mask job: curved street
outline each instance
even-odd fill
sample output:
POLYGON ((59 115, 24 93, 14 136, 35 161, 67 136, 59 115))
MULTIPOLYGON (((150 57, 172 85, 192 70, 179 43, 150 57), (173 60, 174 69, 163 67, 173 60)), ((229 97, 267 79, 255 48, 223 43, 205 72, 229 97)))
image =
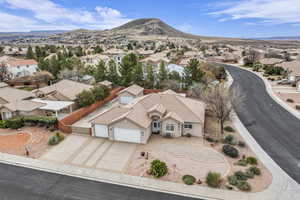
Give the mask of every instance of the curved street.
POLYGON ((185 197, 164 193, 151 191, 106 183, 97 182, 64 175, 49 173, 27 168, 4 164, 0 164, 0 199, 3 200, 194 200, 193 198, 185 197))
POLYGON ((236 67, 228 65, 223 65, 230 73, 234 80, 232 87, 239 87, 244 94, 246 98, 244 105, 237 109, 236 111, 240 119, 250 133, 261 146, 278 165, 295 180, 300 184, 300 120, 295 117, 274 101, 267 92, 263 81, 259 77, 252 73, 236 67))

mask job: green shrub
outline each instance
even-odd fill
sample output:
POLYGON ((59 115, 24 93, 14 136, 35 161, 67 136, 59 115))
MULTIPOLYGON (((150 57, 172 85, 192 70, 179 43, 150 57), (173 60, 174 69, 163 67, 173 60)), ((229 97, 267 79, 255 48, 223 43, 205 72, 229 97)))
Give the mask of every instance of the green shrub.
POLYGON ((0 120, 0 128, 2 129, 6 129, 7 127, 8 129, 7 124, 5 120, 0 120))
POLYGON ((25 116, 27 117, 23 117, 23 119, 24 123, 34 125, 46 126, 48 127, 55 126, 57 123, 58 122, 56 117, 52 117, 36 116, 25 116))
POLYGON ((216 188, 220 187, 222 181, 220 173, 213 172, 209 172, 207 175, 206 180, 206 184, 207 182, 208 186, 216 188))
POLYGON ((6 126, 11 129, 18 129, 23 127, 24 125, 24 123, 23 118, 19 117, 20 118, 13 118, 6 120, 6 126))
POLYGON ((292 99, 287 99, 286 101, 290 103, 294 103, 294 100, 292 99))
POLYGON ((248 169, 247 170, 252 172, 253 174, 257 175, 261 175, 261 170, 257 167, 253 166, 248 169))
POLYGON ((196 182, 196 178, 194 176, 190 175, 184 175, 182 178, 183 182, 188 185, 192 185, 196 182))
POLYGON ((226 126, 224 129, 225 131, 230 132, 235 132, 235 130, 230 126, 226 126))
POLYGON ((60 142, 59 138, 55 135, 51 137, 50 138, 48 142, 49 145, 55 145, 59 143, 60 142))
POLYGON ((246 158, 248 164, 255 165, 257 165, 257 159, 254 157, 250 157, 252 156, 246 158))
POLYGON ((246 170, 246 172, 245 173, 248 178, 254 178, 255 174, 251 171, 250 170, 246 170))
POLYGON ((248 164, 247 160, 245 159, 241 159, 235 163, 236 165, 243 166, 247 166, 248 164))
POLYGON ((228 156, 233 158, 237 158, 239 155, 239 154, 238 150, 234 147, 230 145, 224 145, 222 149, 224 154, 228 156))
POLYGON ((235 137, 232 135, 227 135, 226 137, 225 135, 224 142, 224 143, 231 144, 231 145, 235 145, 236 144, 235 137))
POLYGON ((161 177, 167 174, 168 170, 166 163, 161 161, 157 159, 151 162, 151 167, 149 171, 150 174, 157 178, 161 177))
POLYGON ((227 179, 230 185, 232 185, 236 186, 237 185, 239 181, 235 175, 230 175, 232 176, 228 176, 227 179))
POLYGON ((241 171, 238 171, 234 173, 234 174, 238 180, 244 181, 248 179, 248 178, 245 172, 241 171))
POLYGON ((251 190, 251 186, 248 182, 244 181, 239 181, 237 185, 236 186, 237 188, 243 191, 250 191, 251 190))
POLYGON ((59 140, 59 142, 63 140, 64 140, 65 137, 64 134, 60 133, 61 132, 56 132, 55 135, 59 140))
POLYGON ((206 137, 205 139, 209 142, 216 142, 218 141, 210 137, 206 137))

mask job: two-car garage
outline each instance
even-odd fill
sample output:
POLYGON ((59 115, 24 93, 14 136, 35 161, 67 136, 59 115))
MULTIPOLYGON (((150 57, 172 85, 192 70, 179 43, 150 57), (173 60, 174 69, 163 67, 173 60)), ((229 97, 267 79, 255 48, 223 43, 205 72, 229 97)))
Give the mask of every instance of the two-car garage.
POLYGON ((126 142, 137 143, 141 143, 141 131, 138 129, 120 128, 111 128, 112 135, 113 136, 109 137, 109 130, 107 125, 103 125, 95 124, 93 134, 95 137, 108 138, 113 139, 111 140, 126 142))

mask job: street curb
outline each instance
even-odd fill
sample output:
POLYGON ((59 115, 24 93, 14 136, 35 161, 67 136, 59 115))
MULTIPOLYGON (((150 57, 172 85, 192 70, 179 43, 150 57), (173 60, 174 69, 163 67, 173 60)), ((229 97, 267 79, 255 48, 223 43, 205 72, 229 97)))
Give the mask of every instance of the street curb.
POLYGON ((254 74, 258 77, 263 81, 267 91, 269 95, 274 101, 280 105, 286 110, 292 114, 294 116, 300 120, 300 112, 291 107, 284 101, 277 96, 272 89, 272 87, 268 81, 260 74, 246 68, 244 68, 240 66, 232 64, 229 64, 243 70, 245 70, 254 74))

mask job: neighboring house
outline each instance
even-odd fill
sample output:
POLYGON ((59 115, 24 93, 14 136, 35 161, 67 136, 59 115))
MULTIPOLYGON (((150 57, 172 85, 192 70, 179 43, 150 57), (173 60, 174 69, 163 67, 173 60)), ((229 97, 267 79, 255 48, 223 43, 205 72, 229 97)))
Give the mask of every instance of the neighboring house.
POLYGON ((18 77, 31 76, 35 74, 38 70, 38 64, 35 60, 31 59, 11 59, 13 60, 9 60, 5 63, 6 69, 8 74, 11 79, 18 78, 18 77))
POLYGON ((108 62, 110 59, 110 57, 106 55, 96 54, 94 55, 89 55, 81 57, 80 56, 80 60, 86 64, 87 65, 96 65, 101 61, 99 60, 103 60, 105 63, 109 63, 108 62))
POLYGON ((113 83, 107 80, 106 80, 96 83, 97 85, 104 86, 110 89, 113 87, 113 83))
POLYGON ((281 67, 288 72, 288 79, 292 82, 296 82, 300 80, 300 61, 293 61, 289 62, 284 62, 277 65, 275 65, 281 67))
POLYGON ((73 102, 61 101, 50 101, 39 99, 33 99, 29 100, 21 100, 13 101, 9 103, 3 105, 0 109, 1 117, 6 120, 7 119, 18 116, 51 116, 55 115, 57 117, 64 116, 66 112, 67 113, 72 112, 72 108, 73 102))
POLYGON ((159 134, 168 137, 178 137, 188 135, 199 137, 203 137, 205 116, 205 104, 199 101, 184 97, 172 91, 165 91, 167 92, 149 94, 138 98, 130 104, 124 106, 114 107, 101 114, 92 121, 92 136, 99 137, 108 138, 112 140, 146 144, 151 134, 159 134))
POLYGON ((2 119, 5 120, 9 119, 13 117, 20 116, 31 116, 35 115, 40 116, 44 115, 44 111, 38 109, 45 104, 41 103, 35 102, 28 100, 17 100, 19 101, 14 101, 3 105, 0 110, 2 119))
POLYGON ((92 89, 93 87, 94 86, 90 85, 73 81, 65 79, 64 79, 52 85, 37 89, 32 92, 38 97, 45 97, 45 98, 50 100, 65 101, 73 101, 76 99, 76 95, 77 95, 83 91, 86 90, 92 89))
POLYGON ((127 89, 121 90, 118 94, 118 99, 120 104, 128 104, 134 100, 135 98, 143 96, 143 94, 144 88, 143 88, 135 84, 131 86, 126 88, 127 89))
POLYGON ((175 71, 181 75, 182 77, 184 72, 184 67, 179 65, 173 64, 169 64, 169 66, 168 64, 166 68, 170 74, 171 72, 175 71))
POLYGON ((273 66, 277 64, 282 63, 283 61, 282 59, 274 58, 264 58, 259 60, 261 64, 263 64, 265 66, 273 66))
POLYGON ((24 90, 16 89, 12 87, 0 87, 0 108, 1 106, 1 105, 5 104, 19 100, 24 100, 29 99, 34 97, 34 94, 30 92, 24 90))

